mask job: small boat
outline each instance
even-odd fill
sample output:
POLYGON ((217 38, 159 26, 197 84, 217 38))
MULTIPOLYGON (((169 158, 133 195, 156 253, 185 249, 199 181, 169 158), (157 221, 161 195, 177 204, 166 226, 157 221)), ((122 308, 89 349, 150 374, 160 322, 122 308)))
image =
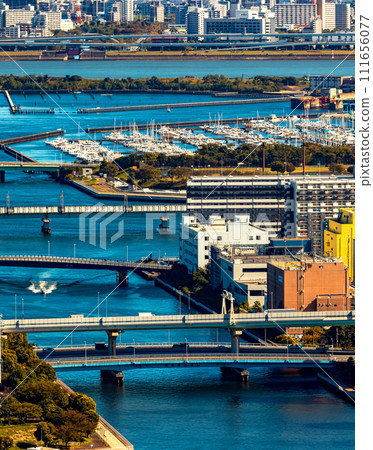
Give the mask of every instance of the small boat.
POLYGON ((167 112, 171 112, 171 110, 169 106, 167 109, 167 112))

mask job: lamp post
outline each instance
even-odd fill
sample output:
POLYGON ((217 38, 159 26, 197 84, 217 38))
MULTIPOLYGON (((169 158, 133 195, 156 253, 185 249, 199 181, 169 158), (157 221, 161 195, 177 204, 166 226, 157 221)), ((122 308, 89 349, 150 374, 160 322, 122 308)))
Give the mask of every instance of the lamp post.
POLYGON ((186 346, 186 361, 188 361, 188 347, 187 338, 185 338, 186 346))
POLYGON ((22 321, 24 318, 24 299, 23 298, 21 299, 22 303, 22 321))
POLYGON ((133 338, 133 354, 134 364, 135 362, 135 341, 133 338))
POLYGON ((74 253, 73 251, 74 258, 75 260, 76 254, 76 245, 74 242, 73 247, 74 245, 74 253))

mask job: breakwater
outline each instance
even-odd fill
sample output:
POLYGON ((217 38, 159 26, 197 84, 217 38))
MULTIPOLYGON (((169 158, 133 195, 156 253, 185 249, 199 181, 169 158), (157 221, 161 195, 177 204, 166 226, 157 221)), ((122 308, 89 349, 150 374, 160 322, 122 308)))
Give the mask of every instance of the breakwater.
POLYGON ((44 132, 35 134, 29 135, 20 136, 2 140, 0 140, 0 146, 2 146, 21 143, 39 140, 57 136, 64 135, 65 131, 61 129, 56 130, 44 132))
POLYGON ((177 108, 204 107, 210 107, 223 106, 247 104, 264 103, 268 103, 290 101, 292 97, 287 96, 285 97, 261 98, 246 99, 203 102, 178 103, 168 104, 141 105, 131 106, 125 106, 102 108, 98 107, 94 108, 78 108, 78 113, 83 114, 114 112, 134 111, 166 109, 169 110, 177 108))
MULTIPOLYGON (((209 124, 212 120, 197 120, 193 121, 164 122, 155 123, 156 127, 166 126, 170 128, 187 127, 193 128, 197 128, 203 125, 209 124)), ((269 120, 271 116, 266 116, 262 117, 254 117, 238 118, 220 119, 219 122, 221 124, 242 124, 257 120, 269 120)), ((100 133, 109 132, 119 128, 114 126, 101 127, 97 127, 87 128, 85 131, 88 133, 100 133)), ((149 123, 136 123, 136 130, 145 130, 149 128, 149 123)), ((120 129, 122 131, 129 131, 133 129, 134 123, 129 125, 121 126, 120 129)), ((316 119, 318 116, 318 114, 307 114, 307 118, 312 119, 316 119)), ((280 120, 288 120, 288 116, 286 117, 279 117, 280 120)))

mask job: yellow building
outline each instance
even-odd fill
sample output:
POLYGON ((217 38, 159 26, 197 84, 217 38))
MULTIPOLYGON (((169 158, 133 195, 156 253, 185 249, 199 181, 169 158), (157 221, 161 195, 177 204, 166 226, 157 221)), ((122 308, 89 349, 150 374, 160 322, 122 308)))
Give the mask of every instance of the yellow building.
POLYGON ((339 211, 338 218, 335 220, 329 219, 327 227, 324 231, 324 255, 332 257, 340 257, 349 268, 349 274, 351 281, 354 281, 355 276, 354 265, 355 239, 355 208, 344 208, 339 211))

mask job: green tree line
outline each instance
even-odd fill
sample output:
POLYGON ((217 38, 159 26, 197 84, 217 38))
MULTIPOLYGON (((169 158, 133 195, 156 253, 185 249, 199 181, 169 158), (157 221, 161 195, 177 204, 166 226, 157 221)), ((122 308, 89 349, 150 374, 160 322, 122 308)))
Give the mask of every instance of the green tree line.
MULTIPOLYGON (((69 395, 60 385, 56 384, 56 373, 50 365, 40 359, 35 353, 32 345, 28 343, 27 336, 23 334, 9 334, 6 339, 2 339, 3 349, 2 353, 3 361, 3 391, 1 395, 0 420, 2 426, 37 422, 36 438, 48 445, 68 445, 70 441, 83 442, 95 429, 99 419, 94 401, 84 394, 74 393, 69 395), (12 394, 6 395, 13 390, 12 394)), ((14 442, 8 441, 7 446, 11 446, 14 442)))
MULTIPOLYGON (((48 75, 35 75, 31 77, 46 91, 99 91, 103 90, 108 91, 154 90, 175 91, 208 91, 227 92, 250 93, 277 92, 285 88, 286 86, 299 84, 302 80, 291 76, 281 77, 258 76, 246 79, 241 77, 229 78, 223 75, 208 75, 201 78, 190 77, 180 78, 158 78, 154 76, 150 78, 138 79, 133 79, 130 77, 125 77, 118 79, 107 77, 103 79, 86 79, 77 75, 67 75, 64 77, 52 77, 48 75)), ((11 75, 0 76, 0 89, 16 91, 22 91, 35 90, 35 84, 30 77, 11 75)))
MULTIPOLYGON (((263 155, 262 147, 258 147, 250 144, 244 144, 235 149, 226 145, 212 144, 207 144, 202 146, 192 155, 183 155, 171 156, 163 154, 147 153, 141 155, 134 153, 117 159, 116 161, 123 170, 143 163, 149 166, 158 167, 169 167, 173 168, 182 167, 196 168, 201 167, 235 167, 239 164, 248 167, 261 167, 263 155)), ((306 155, 306 164, 311 165, 319 165, 329 166, 332 164, 354 164, 355 160, 354 148, 348 145, 338 146, 323 146, 319 144, 312 144, 310 143, 305 145, 306 155)), ((277 144, 265 146, 265 161, 267 166, 279 161, 290 163, 296 167, 301 166, 303 159, 303 149, 299 146, 293 146, 282 143, 275 143, 277 144)))

